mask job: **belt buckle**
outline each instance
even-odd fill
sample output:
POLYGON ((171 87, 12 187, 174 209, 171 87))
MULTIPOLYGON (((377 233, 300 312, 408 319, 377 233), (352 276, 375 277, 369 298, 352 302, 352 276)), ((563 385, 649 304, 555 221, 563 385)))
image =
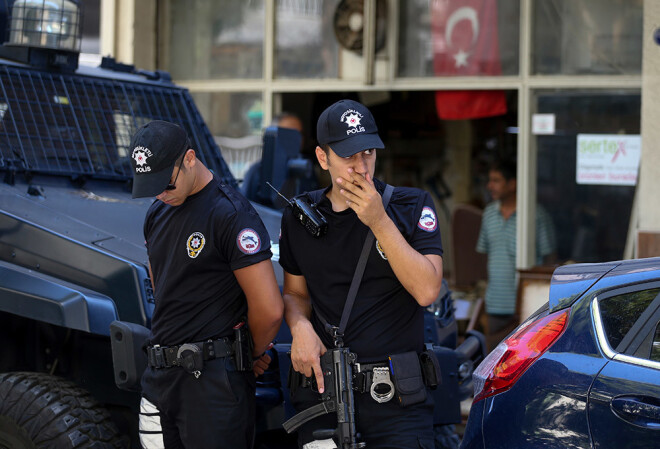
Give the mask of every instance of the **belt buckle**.
POLYGON ((377 403, 384 403, 390 401, 394 396, 394 386, 390 377, 389 368, 385 367, 380 368, 373 368, 372 373, 372 383, 370 389, 371 396, 377 403), (376 391, 376 388, 382 385, 388 386, 389 390, 383 393, 376 391))

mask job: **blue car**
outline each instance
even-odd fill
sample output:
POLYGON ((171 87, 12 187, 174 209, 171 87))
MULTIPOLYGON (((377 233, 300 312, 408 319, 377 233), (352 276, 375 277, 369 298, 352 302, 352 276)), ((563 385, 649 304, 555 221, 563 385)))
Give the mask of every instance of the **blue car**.
POLYGON ((579 264, 560 267, 553 274, 548 302, 498 345, 478 367, 473 376, 475 395, 461 447, 465 449, 486 448, 660 448, 660 257, 593 264, 579 264))

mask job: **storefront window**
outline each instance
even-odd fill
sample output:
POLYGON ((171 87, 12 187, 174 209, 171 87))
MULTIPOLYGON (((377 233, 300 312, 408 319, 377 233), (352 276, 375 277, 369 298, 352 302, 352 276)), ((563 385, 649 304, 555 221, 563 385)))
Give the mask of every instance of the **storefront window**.
POLYGON ((168 18, 167 42, 165 49, 169 63, 167 68, 175 79, 254 79, 263 77, 263 48, 265 17, 264 0, 171 0, 168 18))
POLYGON ((451 0, 411 0, 400 3, 399 27, 398 75, 402 77, 455 76, 485 76, 514 75, 518 73, 519 61, 519 1, 474 0, 465 1, 451 0))
POLYGON ((537 74, 641 74, 643 15, 643 0, 545 0, 540 2, 533 2, 533 46, 532 60, 533 72, 537 74))
POLYGON ((211 132, 215 136, 236 138, 251 135, 260 135, 263 127, 263 105, 261 92, 240 92, 222 93, 197 92, 192 94, 194 100, 211 132))
POLYGON ((300 1, 276 0, 276 37, 275 60, 275 77, 282 78, 336 78, 338 74, 338 48, 333 29, 333 16, 339 0, 312 0, 300 1))
POLYGON ((555 123, 549 130, 546 126, 542 131, 550 134, 536 135, 537 155, 537 202, 548 211, 556 228, 558 261, 599 262, 623 259, 636 183, 635 154, 639 154, 641 143, 639 142, 641 97, 639 92, 621 91, 582 92, 564 91, 560 92, 540 92, 535 95, 537 112, 552 117, 555 123), (589 159, 585 161, 582 151, 588 151, 589 159))
POLYGON ((100 54, 100 41, 99 37, 100 33, 100 0, 83 0, 82 4, 83 10, 82 40, 81 43, 81 53, 94 54, 100 54))

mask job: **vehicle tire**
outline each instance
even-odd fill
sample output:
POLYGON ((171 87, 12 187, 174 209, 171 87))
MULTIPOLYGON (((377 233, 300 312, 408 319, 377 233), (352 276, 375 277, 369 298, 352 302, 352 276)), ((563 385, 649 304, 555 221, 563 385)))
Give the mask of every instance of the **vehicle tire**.
POLYGON ((127 438, 122 438, 108 412, 99 405, 88 392, 72 383, 53 376, 41 373, 16 372, 0 374, 0 448, 25 449, 45 448, 54 449, 81 449, 85 448, 102 449, 123 449, 129 446, 127 438))
POLYGON ((460 444, 460 440, 458 435, 456 434, 455 427, 452 423, 448 425, 440 425, 434 426, 435 442, 435 449, 458 449, 460 444))

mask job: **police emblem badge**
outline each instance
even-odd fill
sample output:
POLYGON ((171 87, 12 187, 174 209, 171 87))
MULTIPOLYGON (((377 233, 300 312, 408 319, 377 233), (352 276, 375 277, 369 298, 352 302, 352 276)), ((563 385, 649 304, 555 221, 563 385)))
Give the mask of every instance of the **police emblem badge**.
POLYGON ((191 258, 195 258, 199 255, 203 248, 205 244, 205 238, 203 234, 199 232, 195 232, 191 234, 187 240, 187 244, 186 244, 188 256, 191 258))

